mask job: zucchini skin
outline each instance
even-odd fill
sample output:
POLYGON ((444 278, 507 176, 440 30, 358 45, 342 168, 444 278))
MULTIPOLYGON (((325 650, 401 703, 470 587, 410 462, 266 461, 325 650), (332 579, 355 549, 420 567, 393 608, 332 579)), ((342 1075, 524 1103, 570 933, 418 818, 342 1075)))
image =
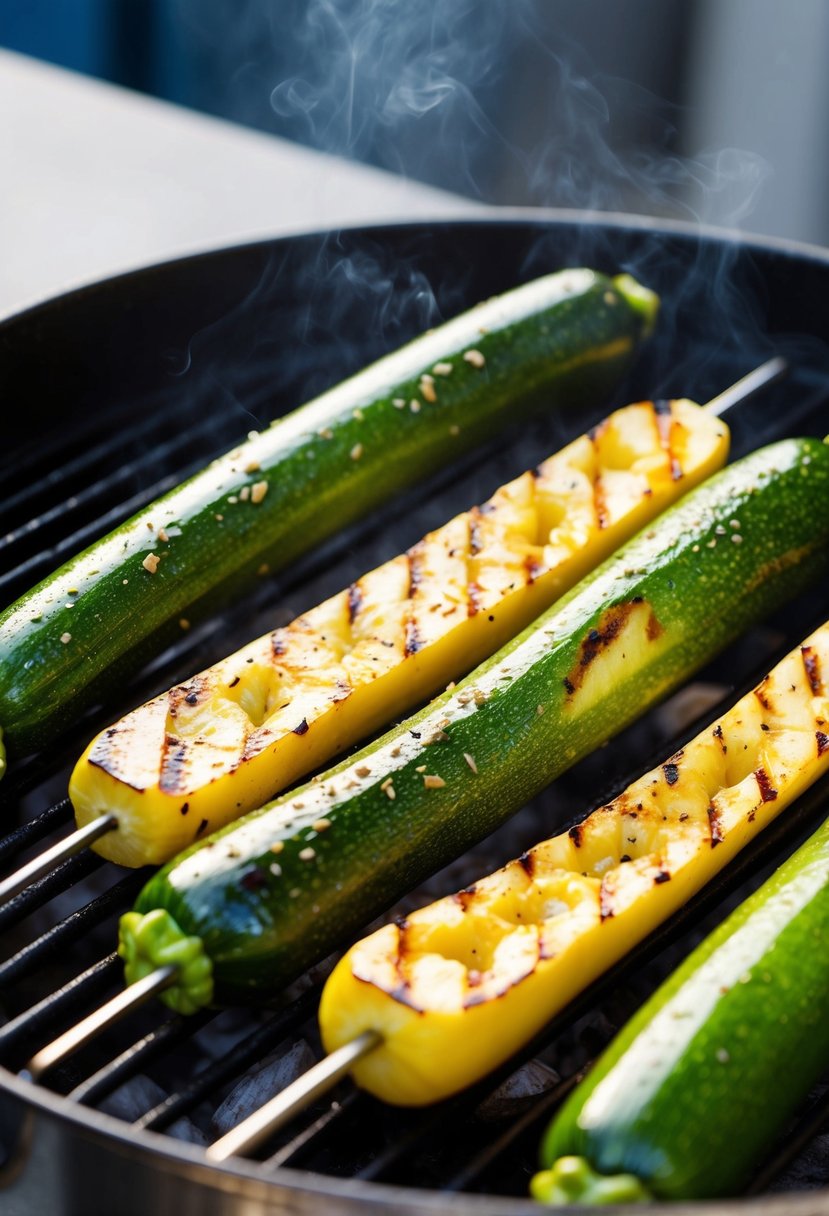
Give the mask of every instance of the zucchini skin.
POLYGON ((629 1022, 559 1112, 543 1140, 542 1161, 550 1166, 561 1156, 582 1155, 600 1175, 631 1174, 656 1198, 698 1199, 736 1194, 750 1181, 758 1162, 829 1065, 829 1037, 824 1033, 829 999, 829 823, 825 823, 775 874, 704 941, 629 1022))
POLYGON ((80 710, 118 690, 124 677, 180 635, 180 620, 194 621, 241 594, 265 568, 280 569, 335 531, 494 432, 507 419, 517 421, 542 408, 598 406, 626 370, 657 309, 656 297, 625 276, 614 282, 588 269, 546 276, 480 306, 412 342, 253 436, 61 567, 0 615, 0 725, 10 754, 21 755, 50 741, 80 710), (434 377, 433 391, 423 387, 422 376, 451 361, 452 374, 434 377), (154 573, 141 564, 151 554, 160 558, 154 573), (471 349, 481 354, 472 363, 462 356, 471 349))
POLYGON ((134 906, 138 914, 165 908, 184 934, 200 937, 213 966, 214 999, 224 1003, 260 999, 278 990, 423 879, 493 830, 554 778, 644 712, 754 622, 826 571, 829 534, 829 449, 815 439, 787 440, 752 454, 697 488, 609 559, 492 659, 421 712, 315 782, 277 800, 180 855, 150 879, 134 906), (422 767, 445 782, 441 788, 427 788, 422 767), (731 519, 739 520, 741 543, 731 543, 731 519), (617 663, 605 688, 600 685, 609 659, 617 663), (590 686, 590 672, 599 669, 599 685, 590 686))

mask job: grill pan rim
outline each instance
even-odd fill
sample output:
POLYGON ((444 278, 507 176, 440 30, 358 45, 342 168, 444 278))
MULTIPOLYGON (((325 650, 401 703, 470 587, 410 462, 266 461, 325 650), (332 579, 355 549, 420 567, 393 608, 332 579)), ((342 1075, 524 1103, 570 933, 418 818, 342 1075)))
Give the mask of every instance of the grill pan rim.
MULTIPOLYGON (((319 1174, 283 1167, 268 1171, 252 1160, 237 1159, 217 1167, 204 1161, 202 1149, 151 1131, 146 1137, 129 1124, 90 1107, 83 1107, 0 1067, 0 1084, 16 1101, 89 1137, 104 1150, 109 1148, 146 1164, 210 1185, 233 1183, 272 1197, 290 1192, 308 1203, 339 1199, 367 1209, 388 1210, 391 1205, 410 1213, 443 1213, 450 1201, 455 1211, 484 1216, 507 1213, 526 1214, 540 1211, 529 1199, 472 1194, 418 1189, 319 1174)), ((739 246, 740 251, 764 253, 829 269, 829 249, 781 238, 750 236, 731 230, 619 213, 509 208, 489 217, 350 226, 336 230, 356 239, 380 240, 394 234, 451 239, 451 233, 488 230, 493 238, 509 229, 542 235, 554 229, 650 235, 702 245, 739 246)), ((0 342, 13 339, 17 325, 33 323, 103 292, 128 292, 130 284, 197 266, 248 255, 266 254, 334 237, 332 230, 317 230, 221 247, 157 263, 85 285, 0 319, 0 342)), ((765 1216, 815 1216, 829 1216, 829 1190, 767 1195, 750 1199, 725 1200, 651 1208, 679 1215, 697 1213, 743 1216, 749 1210, 765 1216)), ((624 1208, 619 1216, 642 1209, 624 1208)))

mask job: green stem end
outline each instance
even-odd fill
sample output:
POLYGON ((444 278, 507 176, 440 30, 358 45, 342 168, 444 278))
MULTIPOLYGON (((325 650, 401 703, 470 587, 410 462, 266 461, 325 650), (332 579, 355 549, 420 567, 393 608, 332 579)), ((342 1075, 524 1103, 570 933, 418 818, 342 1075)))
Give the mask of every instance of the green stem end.
POLYGON ((120 920, 118 953, 125 963, 125 977, 128 984, 132 984, 162 967, 173 966, 178 969, 178 975, 174 983, 159 996, 161 1000, 178 1013, 189 1015, 210 1004, 213 994, 212 964, 199 937, 185 935, 167 910, 157 908, 146 914, 131 912, 124 914, 120 920))
POLYGON ((540 1172, 533 1177, 530 1186, 532 1197, 540 1203, 551 1205, 581 1204, 591 1206, 607 1206, 619 1204, 650 1202, 653 1198, 639 1179, 632 1174, 602 1175, 593 1169, 584 1157, 566 1156, 558 1159, 551 1168, 540 1172))
POLYGON ((643 337, 648 338, 653 331, 659 311, 660 303, 658 295, 640 283, 629 274, 622 274, 614 277, 612 281, 615 288, 624 298, 632 309, 640 315, 643 325, 643 337))

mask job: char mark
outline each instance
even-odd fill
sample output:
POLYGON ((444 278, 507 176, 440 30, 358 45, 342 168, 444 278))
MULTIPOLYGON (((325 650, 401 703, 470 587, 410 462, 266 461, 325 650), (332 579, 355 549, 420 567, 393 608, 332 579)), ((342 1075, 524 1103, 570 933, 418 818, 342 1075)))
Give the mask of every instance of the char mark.
POLYGON ((409 657, 415 654, 422 648, 423 642, 419 636, 417 624, 411 619, 406 622, 405 637, 405 656, 409 657))
POLYGON ((358 583, 354 582, 348 587, 348 605, 349 623, 353 624, 359 612, 362 605, 363 599, 362 591, 358 583))
POLYGON ((657 872, 654 878, 654 885, 660 885, 671 880, 670 872, 663 870, 657 872))
POLYGON ((305 716, 298 725, 292 728, 292 732, 297 735, 301 736, 307 733, 309 729, 309 725, 305 716))
POLYGON ((600 887, 599 898, 600 919, 602 922, 614 916, 614 905, 612 889, 607 886, 607 874, 602 879, 600 887))
POLYGON ((284 656, 287 650, 287 644, 283 629, 275 629, 271 635, 271 648, 272 654, 276 659, 284 656))
POLYGON ((421 555, 419 546, 413 546, 406 554, 409 570, 408 598, 411 599, 415 596, 422 581, 422 573, 420 565, 421 555))
POLYGON ((172 794, 183 792, 186 788, 186 778, 188 755, 188 746, 186 741, 165 733, 160 769, 159 787, 163 792, 172 794))
POLYGON ((531 879, 533 877, 535 868, 535 860, 532 851, 528 851, 523 853, 522 853, 518 859, 519 863, 531 879))
POLYGON ((708 815, 710 831, 711 846, 714 848, 724 840, 724 833, 718 809, 712 801, 708 808, 708 815))
POLYGON ((469 551, 472 556, 477 555, 481 550, 482 546, 480 528, 481 510, 477 507, 473 507, 469 513, 469 551))
POLYGON ((576 848, 580 848, 582 843, 583 835, 583 824, 577 824, 570 828, 568 834, 573 843, 576 848))
MULTIPOLYGON (((569 696, 583 683, 587 669, 594 660, 611 646, 622 631, 635 606, 642 601, 640 596, 634 601, 627 601, 612 606, 603 612, 596 627, 590 630, 580 645, 578 659, 564 682, 569 696)), ((662 629, 651 608, 647 625, 647 638, 652 641, 661 634, 662 629)))
POLYGON ((801 653, 805 670, 813 696, 817 697, 823 695, 823 686, 818 655, 811 646, 801 646, 801 653))
POLYGON ((677 764, 672 762, 662 765, 666 783, 670 786, 675 785, 679 779, 679 769, 677 764))
POLYGON ((476 887, 473 885, 469 887, 457 892, 453 896, 454 900, 462 909, 465 913, 470 903, 475 899, 476 887))
POLYGON ((778 791, 772 787, 769 776, 762 766, 755 770, 755 776, 763 803, 776 800, 778 796, 778 791))
POLYGON ((823 731, 817 731, 816 734, 818 756, 822 756, 829 747, 829 737, 823 731))
POLYGON ((468 617, 472 617, 480 611, 481 603, 481 592, 479 586, 474 582, 467 583, 468 610, 468 617))

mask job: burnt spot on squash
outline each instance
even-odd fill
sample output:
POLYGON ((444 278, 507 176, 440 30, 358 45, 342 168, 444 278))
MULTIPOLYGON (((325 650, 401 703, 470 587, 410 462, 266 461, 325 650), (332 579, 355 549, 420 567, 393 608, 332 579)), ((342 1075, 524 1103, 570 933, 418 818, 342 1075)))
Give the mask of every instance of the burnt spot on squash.
POLYGON ((415 596, 422 581, 422 576, 421 561, 422 553, 421 546, 416 545, 407 551, 406 556, 409 571, 408 592, 408 598, 411 599, 415 596))
POLYGON ((654 885, 660 885, 671 880, 671 875, 668 871, 661 869, 654 875, 654 885))
POLYGON ((481 590, 477 583, 473 582, 468 582, 466 590, 468 602, 467 613, 470 618, 477 614, 481 606, 481 590))
POLYGON ((711 845, 713 849, 724 840, 724 831, 719 811, 715 804, 711 801, 708 808, 708 815, 711 845))
POLYGON ((718 724, 713 730, 712 733, 713 737, 718 741, 723 755, 727 755, 728 748, 724 740, 722 725, 718 724))
POLYGON ((299 724, 292 729, 292 733, 301 736, 307 733, 309 729, 309 725, 306 718, 304 717, 299 724))
POLYGON ((186 788, 186 779, 188 767, 189 751, 187 741, 165 733, 160 766, 159 788, 165 793, 173 794, 183 792, 186 788))
POLYGON ((677 764, 673 762, 667 762, 662 767, 666 783, 670 786, 675 785, 679 779, 679 769, 677 764))
POLYGON ((405 633, 405 640, 404 653, 407 658, 419 651, 422 647, 423 643, 420 637, 417 625, 414 620, 410 619, 406 622, 405 633))
POLYGON ((821 731, 816 731, 817 751, 818 756, 822 756, 829 747, 829 736, 821 731))
POLYGON ((821 673, 819 656, 811 646, 805 645, 801 649, 803 664, 812 693, 815 697, 823 695, 823 683, 821 673))
POLYGON ((480 525, 481 513, 480 508, 474 506, 468 514, 469 526, 469 551, 472 556, 477 555, 481 550, 482 546, 480 525))
POLYGON ((363 600, 363 595, 359 583, 356 582, 351 584, 348 588, 347 596, 348 600, 348 609, 349 623, 352 625, 360 611, 363 600))
POLYGON ((276 659, 284 656, 287 650, 287 643, 284 630, 277 629, 272 632, 270 640, 272 654, 276 659))
POLYGON ((582 843, 583 835, 583 824, 577 824, 570 828, 568 834, 573 843, 576 848, 580 848, 582 843))
POLYGON ((195 835, 195 839, 197 839, 204 834, 210 824, 207 818, 201 820, 196 830, 195 835))
POLYGON ((190 808, 189 805, 189 801, 185 801, 180 808, 180 814, 185 817, 188 813, 190 808))
POLYGON ((524 567, 526 574, 526 581, 527 585, 532 585, 542 569, 541 563, 532 554, 527 554, 524 559, 524 567))
MULTIPOLYGON (((571 695, 581 687, 590 666, 596 658, 609 650, 619 638, 632 614, 638 606, 644 602, 640 596, 635 599, 615 604, 608 608, 602 613, 596 626, 590 630, 581 642, 577 659, 564 681, 567 694, 571 695)), ((646 630, 647 640, 652 641, 659 637, 663 630, 650 607, 646 630)))
POLYGON ((463 889, 455 893, 452 898, 461 908, 465 912, 470 904, 474 899, 476 891, 475 885, 463 889))
POLYGON ((530 878, 534 877, 535 867, 535 858, 532 851, 528 851, 521 854, 517 860, 530 878))
POLYGON ((767 675, 758 685, 754 690, 754 694, 760 703, 767 712, 773 712, 774 707, 768 691, 768 686, 771 679, 767 675))
POLYGON ((608 884, 606 875, 601 881, 599 895, 599 902, 600 920, 602 922, 613 917, 615 912, 612 888, 608 884))
POLYGON ((769 776, 765 769, 761 766, 756 769, 754 775, 757 782, 761 798, 764 803, 776 800, 778 796, 778 791, 772 787, 769 776))

